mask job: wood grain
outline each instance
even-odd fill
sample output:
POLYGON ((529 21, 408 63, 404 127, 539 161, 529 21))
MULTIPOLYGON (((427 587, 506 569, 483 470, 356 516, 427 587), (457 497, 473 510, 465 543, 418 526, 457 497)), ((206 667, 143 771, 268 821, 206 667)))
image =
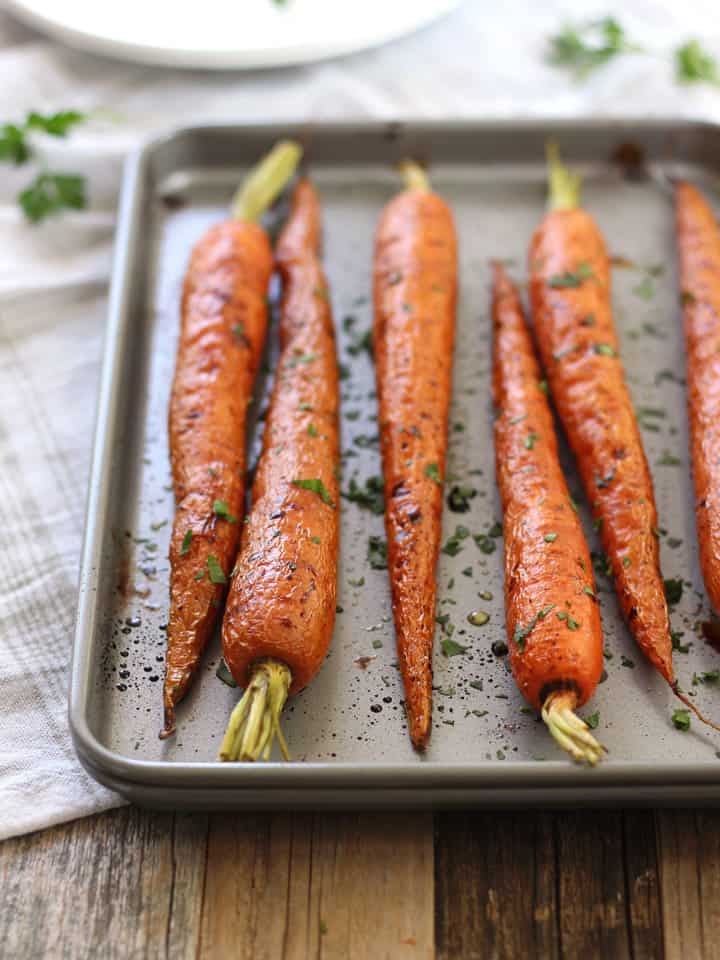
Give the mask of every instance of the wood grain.
POLYGON ((439 814, 436 818, 436 929, 438 956, 444 960, 491 960, 558 956, 556 871, 551 816, 521 812, 509 814, 483 813, 439 814))
POLYGON ((274 960, 355 958, 429 960, 434 954, 432 817, 428 814, 219 814, 210 816, 154 813, 127 808, 0 844, 0 955, 26 960, 104 958, 246 958, 274 960))
POLYGON ((29 960, 44 958, 105 958, 166 957, 189 958, 195 956, 204 869, 207 817, 149 813, 127 808, 0 844, 0 942, 4 956, 29 960))
POLYGON ((243 960, 267 960, 315 957, 330 960, 352 957, 392 960, 399 958, 430 958, 434 955, 432 819, 428 814, 282 814, 213 818, 209 836, 207 881, 202 924, 200 957, 221 958, 230 954, 243 960))
POLYGON ((657 814, 658 840, 663 910, 663 925, 667 956, 671 958, 691 958, 695 960, 716 960, 720 946, 720 816, 720 811, 662 811, 657 814))
POLYGON ((430 814, 228 814, 207 816, 143 812, 127 808, 0 844, 0 955, 25 960, 104 958, 258 958, 342 960, 514 958, 634 957, 638 960, 715 960, 720 937, 720 811, 541 813, 536 812, 436 814, 434 858, 430 814))
POLYGON ((538 814, 530 811, 510 814, 450 814, 438 816, 436 842, 436 896, 438 957, 449 960, 459 958, 569 958, 607 957, 662 958, 663 954, 658 871, 652 814, 608 812, 538 814))

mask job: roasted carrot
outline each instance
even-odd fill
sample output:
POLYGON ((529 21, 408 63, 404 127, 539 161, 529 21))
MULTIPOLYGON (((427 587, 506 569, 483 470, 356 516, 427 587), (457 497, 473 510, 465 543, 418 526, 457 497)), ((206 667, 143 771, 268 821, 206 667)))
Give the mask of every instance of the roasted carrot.
POLYGON ((272 252, 266 232, 255 221, 290 178, 300 157, 300 148, 292 142, 279 143, 248 178, 234 199, 231 219, 211 227, 194 248, 185 277, 181 309, 181 327, 169 415, 170 450, 176 509, 170 545, 170 607, 164 689, 164 739, 175 731, 175 707, 187 691, 217 617, 236 552, 244 505, 246 414, 265 337, 267 318, 266 294, 272 269, 272 252))
POLYGON ((548 149, 550 172, 550 209, 533 236, 529 256, 531 303, 538 344, 554 402, 570 443, 613 576, 616 593, 633 636, 643 652, 683 702, 705 722, 694 705, 680 690, 674 672, 668 610, 659 561, 658 528, 653 486, 629 392, 625 382, 610 302, 610 263, 602 235, 591 215, 579 207, 580 179, 561 165, 556 146, 548 149))
POLYGON ((276 257, 284 285, 281 314, 281 351, 258 465, 252 491, 252 506, 246 520, 223 623, 223 654, 237 684, 247 689, 230 718, 219 756, 220 760, 254 760, 261 756, 268 757, 276 735, 285 758, 289 757, 278 719, 288 695, 303 689, 318 672, 330 644, 335 620, 339 531, 339 495, 337 474, 339 461, 338 378, 334 332, 326 278, 319 262, 320 210, 317 194, 308 180, 301 180, 294 191, 290 215, 279 240, 276 257))
POLYGON ((411 740, 418 750, 425 747, 430 733, 432 698, 432 650, 435 627, 436 567, 439 552, 455 323, 457 276, 456 238, 452 215, 446 203, 432 191, 424 172, 413 163, 403 166, 407 188, 386 205, 377 231, 374 264, 374 343, 379 403, 379 421, 385 492, 385 523, 388 545, 388 561, 399 662, 406 693, 406 709, 411 740))
POLYGON ((590 556, 580 521, 570 497, 559 461, 553 418, 543 389, 544 385, 517 291, 501 266, 495 264, 492 306, 494 329, 493 389, 496 412, 494 431, 497 479, 503 510, 506 620, 513 674, 524 697, 541 714, 555 740, 577 760, 594 764, 602 757, 602 748, 573 711, 591 698, 602 672, 602 634, 590 556))
POLYGON ((715 611, 720 613, 720 230, 709 204, 695 187, 687 183, 679 183, 676 193, 677 237, 679 250, 681 295, 687 355, 688 406, 691 454, 695 491, 695 506, 700 562, 706 589, 715 611))

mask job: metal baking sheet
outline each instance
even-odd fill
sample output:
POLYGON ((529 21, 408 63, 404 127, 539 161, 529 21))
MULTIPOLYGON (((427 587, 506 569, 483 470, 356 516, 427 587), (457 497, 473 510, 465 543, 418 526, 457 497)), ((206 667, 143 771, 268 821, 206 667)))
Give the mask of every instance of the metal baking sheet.
MULTIPOLYGON (((437 628, 433 735, 426 756, 415 755, 407 738, 395 655, 387 572, 371 569, 366 559, 368 536, 383 535, 382 519, 343 499, 338 618, 331 652, 315 682, 286 708, 283 726, 296 762, 222 766, 213 761, 237 693, 218 680, 219 638, 210 645, 191 693, 181 707, 176 738, 159 741, 168 577, 167 547, 173 509, 167 448, 166 415, 177 338, 180 289, 190 250, 207 226, 224 216, 230 196, 247 167, 279 136, 295 135, 306 141, 310 171, 324 201, 325 255, 342 362, 349 372, 342 384, 343 482, 379 474, 374 373, 361 337, 371 327, 370 274, 374 230, 380 211, 399 185, 392 165, 408 154, 429 161, 434 185, 454 208, 459 235, 461 277, 448 471, 478 490, 467 513, 444 512, 445 539, 462 523, 473 534, 486 534, 500 517, 494 478, 490 384, 489 260, 502 257, 522 284, 529 239, 545 208, 544 140, 555 136, 566 160, 585 173, 584 204, 597 218, 615 258, 613 301, 629 385, 641 419, 659 507, 663 573, 685 584, 671 620, 688 652, 675 654, 680 681, 710 715, 720 716, 720 697, 710 684, 692 685, 693 674, 720 668, 720 655, 704 640, 701 624, 710 617, 698 568, 686 434, 684 374, 669 178, 682 174, 720 202, 720 129, 696 123, 597 121, 592 123, 418 124, 198 128, 175 131, 148 144, 128 164, 122 198, 82 566, 69 713, 78 754, 95 777, 135 800, 159 805, 208 807, 337 805, 709 803, 720 797, 720 737, 694 723, 689 733, 674 730, 670 717, 678 702, 642 658, 621 620, 609 580, 598 575, 606 652, 605 677, 583 715, 599 712, 598 735, 609 749, 608 759, 596 770, 579 769, 560 754, 541 723, 525 707, 497 645, 504 640, 501 538, 487 554, 469 536, 456 556, 442 554, 438 570, 439 607, 466 653, 448 658, 441 653, 442 624, 437 628), (479 608, 491 615, 486 626, 471 627, 466 615, 479 608)), ((564 452, 571 491, 583 503, 574 464, 564 452)), ((263 374, 254 414, 262 410, 272 376, 263 374)), ((592 549, 599 549, 586 513, 584 522, 592 549)), ((252 443, 255 455, 262 422, 259 418, 252 443)))

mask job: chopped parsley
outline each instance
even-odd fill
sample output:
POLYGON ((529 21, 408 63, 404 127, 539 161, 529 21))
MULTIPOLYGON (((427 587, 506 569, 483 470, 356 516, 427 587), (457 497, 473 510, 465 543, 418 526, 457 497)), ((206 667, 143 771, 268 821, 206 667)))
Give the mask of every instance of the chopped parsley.
POLYGON ((589 729, 595 729, 599 726, 599 721, 600 715, 598 710, 585 719, 585 723, 589 729))
POLYGON ((320 435, 319 434, 316 426, 312 423, 309 423, 307 429, 307 434, 312 437, 316 437, 320 435))
POLYGON ((216 671, 216 677, 229 686, 233 688, 238 687, 223 657, 221 658, 216 671))
POLYGON ((524 441, 524 447, 529 450, 534 449, 535 444, 541 437, 536 433, 532 432, 527 435, 524 441))
POLYGON ((558 537, 558 533, 551 533, 545 534, 543 538, 546 543, 552 543, 556 541, 558 537))
POLYGON ((229 506, 227 502, 228 501, 215 499, 213 506, 213 513, 217 516, 229 522, 234 524, 238 522, 236 517, 230 513, 229 506))
POLYGON ((594 352, 599 355, 613 357, 618 357, 618 352, 613 347, 605 343, 594 343, 593 348, 594 352))
POLYGON ((577 288, 581 286, 583 282, 593 276, 591 266, 585 262, 579 264, 575 272, 566 272, 562 274, 552 276, 548 281, 548 286, 554 289, 573 288, 577 288))
POLYGON ((368 540, 367 558, 371 568, 376 570, 387 569, 387 541, 378 536, 370 536, 368 540))
POLYGON ((657 462, 658 465, 667 466, 674 466, 681 465, 683 461, 665 449, 657 462))
POLYGON ((488 534, 481 533, 473 536, 474 541, 483 554, 491 554, 495 552, 496 546, 494 539, 488 534))
POLYGON ((698 685, 699 683, 706 684, 716 684, 720 678, 720 670, 716 670, 701 672, 703 673, 693 675, 693 685, 698 685))
POLYGON ((567 611, 563 611, 556 614, 558 620, 565 621, 566 625, 569 630, 574 631, 578 629, 582 625, 573 619, 567 611))
POLYGON ((462 541, 466 539, 470 534, 468 528, 462 525, 457 525, 454 533, 448 539, 442 549, 443 553, 452 557, 456 556, 462 549, 462 541))
POLYGON ((638 285, 634 287, 632 292, 637 296, 644 300, 649 301, 655 296, 655 287, 651 276, 646 275, 638 285))
POLYGON ((470 501, 477 496, 477 490, 473 487, 465 485, 454 485, 451 489, 447 497, 447 503, 450 510, 457 513, 464 513, 469 511, 471 507, 470 501))
POLYGON ((669 605, 675 605, 681 600, 683 592, 683 581, 680 579, 671 578, 664 580, 665 597, 669 605))
POLYGON ((180 548, 180 555, 183 556, 189 553, 191 545, 192 539, 192 529, 188 529, 185 534, 180 548))
POLYGON ((321 479, 317 478, 301 479, 296 478, 291 481, 293 486, 312 492, 318 495, 324 503, 335 509, 335 505, 321 479))
POLYGON ((682 708, 673 711, 671 719, 674 727, 679 730, 686 732, 690 729, 691 721, 690 710, 682 708))
POLYGON ((210 581, 214 584, 225 584, 227 579, 217 558, 212 554, 207 557, 207 568, 210 581))
POLYGON ((376 515, 383 515, 385 506, 383 482, 380 476, 370 476, 365 482, 365 487, 360 487, 354 478, 350 479, 347 491, 341 493, 342 497, 356 504, 362 509, 367 509, 376 515))
POLYGON ((306 365, 314 362, 317 358, 318 354, 307 353, 309 354, 297 354, 289 358, 285 364, 285 367, 291 369, 296 367, 299 365, 306 365))
POLYGON ((461 644, 449 637, 443 637, 441 643, 442 654, 447 657, 450 657, 463 654, 468 650, 467 646, 461 644))
POLYGON ((439 467, 437 463, 430 463, 425 466, 424 473, 425 477, 430 479, 437 484, 442 485, 443 481, 440 475, 439 467))
POLYGON ((525 646, 527 639, 537 623, 541 621, 556 607, 554 603, 540 610, 525 626, 517 624, 513 636, 513 640, 520 653, 524 652, 525 646))

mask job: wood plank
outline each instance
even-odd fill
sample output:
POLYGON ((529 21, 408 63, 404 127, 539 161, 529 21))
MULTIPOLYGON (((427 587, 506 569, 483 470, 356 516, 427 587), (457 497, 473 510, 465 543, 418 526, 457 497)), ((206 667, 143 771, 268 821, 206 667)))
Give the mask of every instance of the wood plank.
POLYGON ((623 832, 626 894, 629 906, 630 932, 632 946, 631 953, 634 960, 658 960, 665 955, 660 890, 660 873, 657 849, 655 815, 653 811, 628 811, 623 814, 623 832))
POLYGON ((437 817, 436 862, 436 901, 438 957, 443 958, 543 958, 585 958, 595 956, 657 960, 663 956, 659 880, 652 813, 591 812, 542 814, 528 811, 513 813, 444 814, 437 817))
POLYGON ((689 811, 666 810, 657 812, 657 826, 665 942, 668 959, 691 957, 695 960, 716 960, 720 940, 720 823, 720 811, 711 810, 689 811))
POLYGON ((556 854, 558 863, 561 952, 564 958, 611 957, 615 960, 624 960, 632 955, 628 922, 624 872, 622 814, 616 811, 568 812, 555 815, 556 854))
POLYGON ((391 960, 401 958, 429 960, 433 955, 433 871, 432 820, 429 814, 377 814, 305 814, 243 815, 212 818, 209 838, 207 873, 199 956, 205 960, 232 956, 241 960, 304 960, 310 956, 330 960, 352 957, 391 960))
POLYGON ((6 956, 34 960, 48 957, 81 960, 100 956, 110 959, 170 957, 186 960, 195 957, 202 898, 207 826, 207 817, 152 813, 125 808, 0 844, 0 941, 6 956))
POLYGON ((557 883, 552 815, 529 812, 511 813, 449 813, 437 815, 435 861, 436 895, 436 934, 438 957, 442 960, 516 960, 520 957, 548 959, 559 956, 559 935, 557 917, 557 883))

